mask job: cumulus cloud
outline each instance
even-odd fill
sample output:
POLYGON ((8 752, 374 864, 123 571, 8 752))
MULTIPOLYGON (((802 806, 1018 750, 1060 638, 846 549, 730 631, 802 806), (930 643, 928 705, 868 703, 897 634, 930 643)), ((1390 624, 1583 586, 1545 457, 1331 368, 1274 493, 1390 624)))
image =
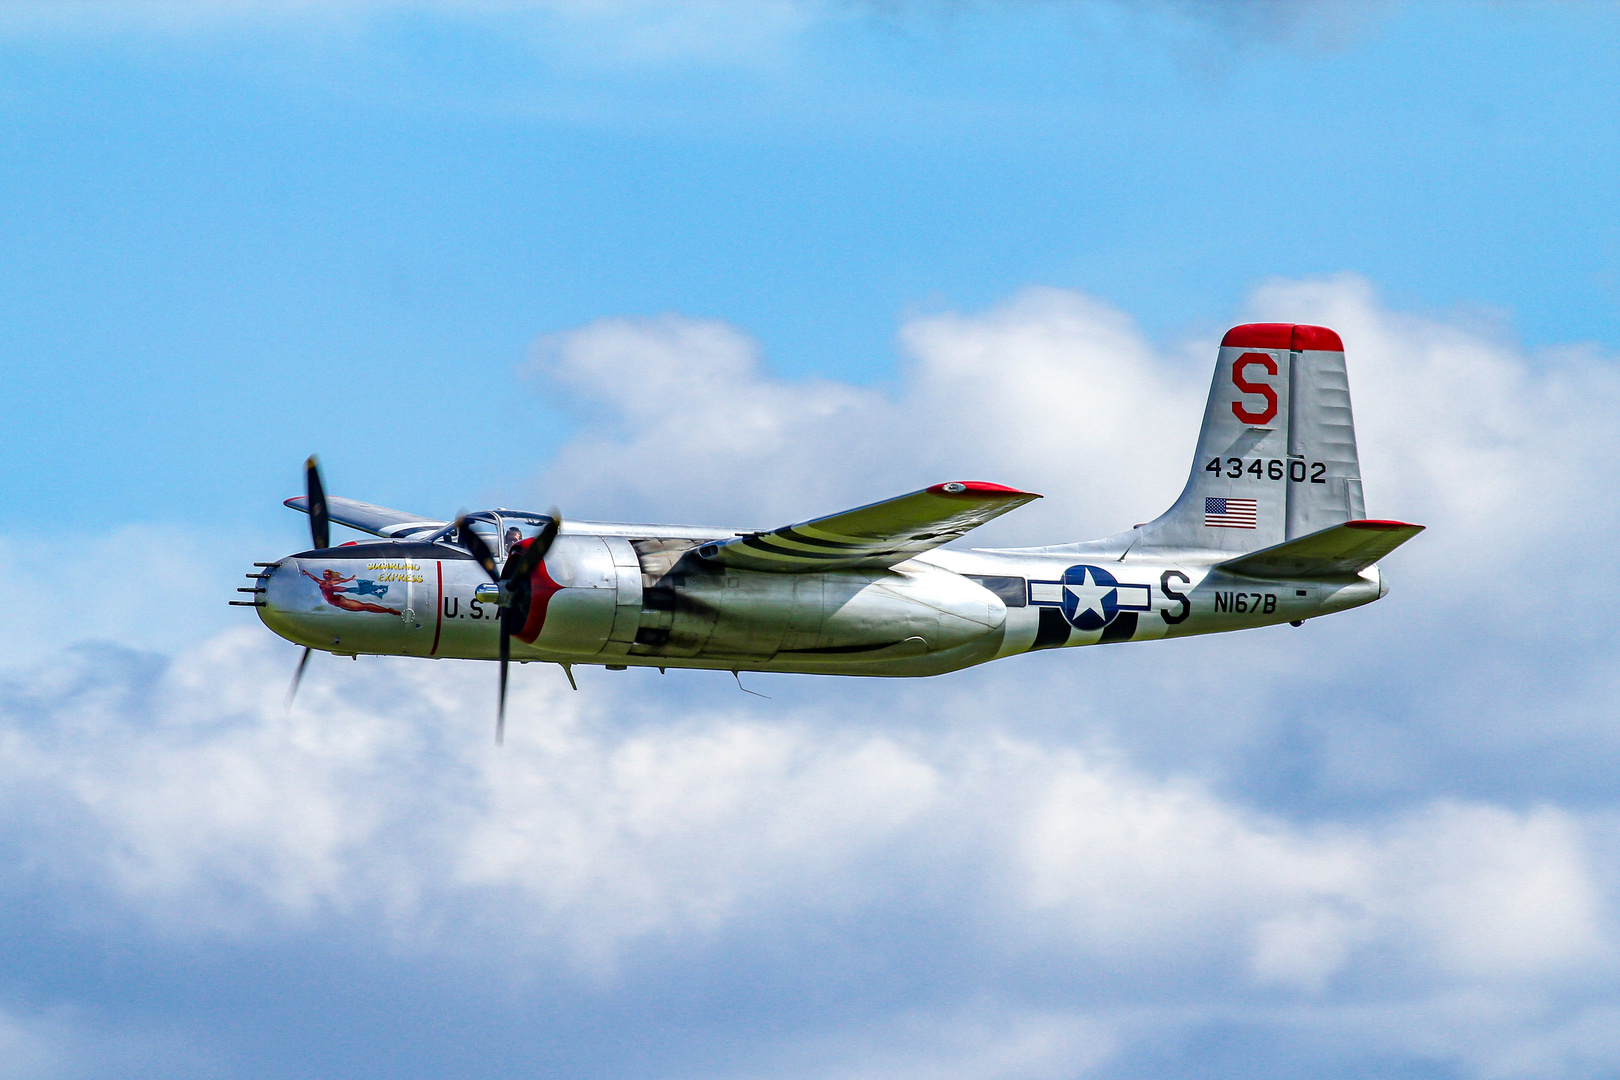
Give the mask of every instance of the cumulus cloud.
POLYGON ((787 383, 770 377, 752 340, 727 325, 674 317, 606 320, 539 342, 531 371, 574 395, 586 430, 554 460, 539 488, 583 514, 659 514, 751 525, 802 519, 950 479, 994 480, 1056 496, 985 532, 1060 540, 1123 528, 1171 501, 1184 480, 1207 379, 1157 355, 1123 315, 1075 293, 1035 288, 980 316, 944 314, 911 320, 900 333, 908 358, 902 388, 895 394, 827 382, 787 383))
POLYGON ((1255 318, 1283 315, 1338 327, 1346 337, 1366 488, 1383 512, 1436 523, 1435 534, 1415 550, 1433 558, 1483 568, 1483 561, 1545 548, 1553 536, 1588 555, 1590 537, 1610 531, 1618 507, 1588 482, 1614 454, 1620 434, 1607 419, 1620 395, 1614 358, 1593 347, 1574 344, 1528 356, 1502 327, 1473 317, 1437 318, 1387 310, 1366 281, 1350 276, 1309 282, 1278 282, 1259 289, 1249 304, 1255 318))
MULTIPOLYGON (((790 383, 771 376, 756 343, 730 325, 669 315, 646 319, 608 319, 540 341, 530 371, 573 397, 584 431, 548 468, 535 496, 563 498, 579 512, 774 525, 951 478, 996 480, 1044 492, 1048 500, 999 523, 1022 543, 1061 542, 1115 532, 1164 510, 1185 482, 1219 335, 1157 346, 1118 311, 1075 292, 1034 287, 982 313, 914 316, 899 331, 904 360, 899 388, 892 393, 827 382, 790 383)), ((1545 547, 1555 535, 1583 545, 1615 524, 1615 507, 1590 487, 1620 440, 1608 418, 1620 396, 1613 358, 1579 346, 1528 356, 1499 328, 1388 310, 1365 280, 1348 277, 1266 285, 1250 300, 1250 318, 1330 324, 1345 338, 1370 513, 1424 522, 1433 528, 1409 553, 1426 568, 1483 572, 1492 561, 1545 547)))
POLYGON ((280 708, 285 656, 258 635, 236 630, 162 663, 87 652, 41 669, 9 688, 0 754, 9 886, 87 892, 149 933, 174 940, 237 942, 304 934, 334 922, 411 954, 445 954, 477 969, 542 964, 561 976, 611 988, 766 940, 789 956, 832 928, 889 927, 894 939, 866 939, 867 965, 915 963, 916 918, 935 924, 923 973, 969 987, 967 1026, 903 1012, 856 1039, 890 1046, 863 1070, 810 1044, 792 1049, 829 1075, 1061 1076, 1111 1059, 1144 1034, 1099 1000, 1097 977, 1129 987, 1175 982, 1184 1015, 1171 1028, 1221 1013, 1236 999, 1316 1002, 1349 1028, 1359 1020, 1334 993, 1422 1005, 1466 993, 1547 996, 1601 985, 1613 974, 1613 920, 1593 858, 1613 856, 1601 824, 1549 805, 1521 809, 1437 801, 1371 824, 1296 823, 1223 799, 1190 777, 1153 778, 1121 760, 1005 735, 1002 712, 981 699, 977 725, 928 729, 929 694, 919 697, 906 732, 820 727, 814 703, 769 717, 715 699, 659 700, 646 687, 598 674, 577 695, 551 670, 521 672, 511 741, 503 752, 488 745, 488 672, 482 665, 323 660, 291 714, 280 708), (971 999, 1018 999, 1025 984, 1047 984, 1047 1005, 1005 1012, 971 999), (949 1063, 905 1030, 951 1025, 949 1063))
MULTIPOLYGON (((1497 322, 1390 310, 1365 280, 1347 276, 1262 286, 1239 318, 1330 324, 1345 337, 1369 514, 1421 522, 1430 529, 1386 562, 1393 595, 1372 610, 1290 631, 1192 643, 1118 661, 1137 685, 1191 693, 1240 673, 1250 694, 1201 706, 1210 723, 1190 728, 1094 685, 1084 692, 1115 702, 1114 735, 1152 759, 1267 771, 1244 781, 1297 795, 1300 771, 1345 796, 1438 789, 1464 797, 1520 790, 1532 780, 1566 796, 1604 790, 1593 747, 1618 747, 1606 704, 1617 683, 1607 656, 1614 632, 1577 598, 1590 585, 1620 508, 1593 484, 1620 450, 1612 417, 1620 404, 1614 357, 1579 344, 1529 354, 1497 322), (1545 577, 1584 584, 1556 596, 1528 581, 1545 577), (1244 745, 1255 755, 1242 764, 1226 756, 1244 745)), ((951 479, 984 479, 1040 491, 1047 497, 973 534, 978 545, 1047 544, 1107 535, 1161 512, 1184 484, 1221 329, 1166 343, 1151 342, 1120 312, 1074 292, 1036 287, 981 312, 919 314, 899 329, 902 364, 892 389, 775 378, 754 342, 732 326, 675 316, 606 320, 540 341, 529 370, 551 401, 573 401, 582 431, 535 483, 530 499, 588 518, 692 521, 745 528, 773 527, 951 479)), ((1020 683, 1002 664, 982 677, 1020 683)), ((1175 707, 1155 689, 1135 699, 1175 707)), ((1045 677, 1080 681, 1065 664, 1045 677)))
POLYGON ((57 653, 64 645, 85 640, 117 640, 151 651, 172 651, 241 622, 240 612, 226 606, 251 566, 250 550, 274 550, 282 541, 188 521, 185 525, 123 524, 74 538, 69 548, 60 533, 14 534, 0 538, 0 600, 8 614, 0 626, 0 654, 10 664, 37 662, 57 653), (111 568, 98 583, 90 605, 72 575, 75 564, 111 568))
MULTIPOLYGON (((518 669, 507 748, 490 746, 494 677, 485 664, 317 657, 295 710, 280 703, 297 650, 248 627, 150 654, 91 644, 14 669, 0 694, 0 892, 43 898, 35 934, 88 925, 104 936, 186 950, 346 947, 500 982, 535 1016, 581 997, 640 1014, 699 985, 726 1003, 764 995, 766 1015, 706 1006, 682 1019, 737 1050, 709 1075, 1026 1077, 1251 1074, 1254 1060, 1410 1066, 1480 1077, 1590 1075, 1620 1064, 1607 988, 1615 974, 1616 830, 1609 772, 1612 631, 1574 633, 1545 589, 1500 589, 1505 567, 1534 563, 1538 582, 1576 579, 1615 511, 1588 483, 1613 453, 1614 360, 1582 346, 1529 355, 1495 324, 1389 310, 1365 281, 1274 282, 1255 292, 1248 317, 1328 323, 1346 338, 1370 510, 1432 526, 1390 564, 1396 590, 1379 606, 1290 630, 1027 657, 916 684, 777 678, 765 703, 712 674, 582 671, 581 693, 543 664, 518 669), (1210 1055, 1233 1041, 1248 1048, 1245 1068, 1210 1055)), ((1048 499, 998 522, 1004 542, 1063 541, 1107 532, 1159 511, 1184 481, 1219 331, 1158 344, 1107 304, 1063 290, 1032 289, 982 312, 920 314, 900 328, 903 368, 890 389, 781 380, 738 328, 674 315, 601 321, 539 342, 529 376, 577 406, 583 427, 535 489, 577 514, 773 525, 953 477, 997 480, 1044 490, 1048 499)))

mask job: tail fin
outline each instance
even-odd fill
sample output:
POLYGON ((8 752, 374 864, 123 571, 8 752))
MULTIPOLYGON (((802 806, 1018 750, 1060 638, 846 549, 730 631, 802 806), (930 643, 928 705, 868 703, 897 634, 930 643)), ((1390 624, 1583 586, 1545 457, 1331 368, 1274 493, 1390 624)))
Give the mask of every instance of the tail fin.
POLYGON ((1317 325, 1249 324, 1232 328, 1222 341, 1195 458, 1186 488, 1171 509, 1142 528, 1139 551, 1170 550, 1230 555, 1255 552, 1365 515, 1342 341, 1334 331, 1317 325))

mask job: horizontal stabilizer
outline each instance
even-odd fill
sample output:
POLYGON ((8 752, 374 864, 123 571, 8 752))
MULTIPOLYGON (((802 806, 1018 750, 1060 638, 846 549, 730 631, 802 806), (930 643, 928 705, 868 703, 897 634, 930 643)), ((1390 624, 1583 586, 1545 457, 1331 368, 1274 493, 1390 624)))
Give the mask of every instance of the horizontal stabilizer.
POLYGON ((1233 574, 1256 578, 1303 579, 1351 576, 1370 566, 1423 530, 1425 526, 1385 520, 1353 520, 1217 564, 1216 568, 1233 574))
MULTIPOLYGON (((436 531, 445 527, 449 522, 427 520, 418 516, 341 497, 329 496, 327 500, 330 521, 364 532, 389 538, 406 537, 421 532, 436 531)), ((284 505, 306 513, 310 512, 306 495, 285 500, 284 505)))
POLYGON ((699 548, 700 557, 742 569, 791 573, 803 573, 855 568, 884 568, 964 536, 969 530, 1041 496, 1000 485, 980 482, 945 483, 895 498, 768 532, 750 533, 699 548))

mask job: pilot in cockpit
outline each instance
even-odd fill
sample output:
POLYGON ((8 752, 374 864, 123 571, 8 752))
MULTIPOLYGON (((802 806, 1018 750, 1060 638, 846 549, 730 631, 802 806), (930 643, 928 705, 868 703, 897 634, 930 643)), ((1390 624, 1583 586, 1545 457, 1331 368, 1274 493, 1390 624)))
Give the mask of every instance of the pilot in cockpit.
POLYGON ((504 539, 506 552, 510 554, 514 547, 521 541, 522 537, 520 529, 516 526, 509 526, 505 532, 504 539))

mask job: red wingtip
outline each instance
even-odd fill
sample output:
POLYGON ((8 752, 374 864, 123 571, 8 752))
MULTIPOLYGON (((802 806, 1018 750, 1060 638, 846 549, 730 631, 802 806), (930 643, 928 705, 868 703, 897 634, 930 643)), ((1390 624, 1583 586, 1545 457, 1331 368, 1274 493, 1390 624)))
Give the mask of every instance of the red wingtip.
POLYGON ((1393 520, 1373 519, 1362 519, 1344 522, 1345 527, 1358 529, 1383 530, 1398 528, 1412 528, 1423 529, 1423 526, 1393 520))
POLYGON ((1259 323, 1241 325, 1228 330, 1222 341, 1222 347, 1269 349, 1289 349, 1295 351, 1343 351, 1342 340, 1336 332, 1326 327, 1303 324, 1259 323))
POLYGON ((940 495, 973 495, 982 496, 991 495, 1042 497, 1037 494, 993 483, 969 481, 937 484, 926 489, 928 493, 940 495))

